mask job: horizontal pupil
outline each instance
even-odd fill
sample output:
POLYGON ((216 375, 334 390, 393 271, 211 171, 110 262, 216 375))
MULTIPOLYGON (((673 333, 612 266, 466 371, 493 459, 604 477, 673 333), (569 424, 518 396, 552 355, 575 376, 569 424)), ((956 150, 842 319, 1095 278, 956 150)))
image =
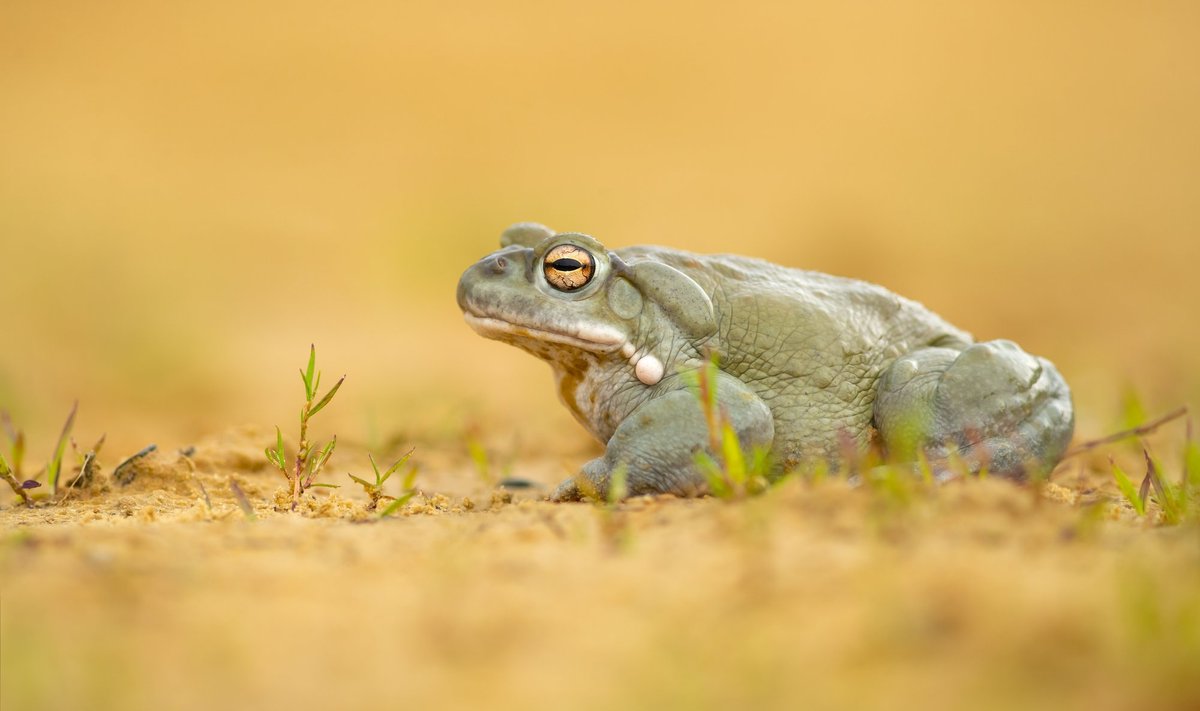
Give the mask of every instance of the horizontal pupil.
POLYGON ((567 258, 562 258, 553 262, 551 266, 557 270, 566 272, 578 270, 583 266, 582 263, 576 260, 567 258))

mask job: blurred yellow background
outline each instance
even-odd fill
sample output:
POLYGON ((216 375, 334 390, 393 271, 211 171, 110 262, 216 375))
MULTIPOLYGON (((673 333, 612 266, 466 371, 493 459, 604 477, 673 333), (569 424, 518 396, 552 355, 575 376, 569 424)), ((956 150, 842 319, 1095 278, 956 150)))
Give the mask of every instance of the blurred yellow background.
POLYGON ((352 2, 82 2, 13 0, 0 6, 0 401, 30 432, 33 458, 48 447, 73 398, 80 398, 79 439, 107 431, 116 448, 181 445, 209 431, 242 423, 291 425, 302 393, 296 371, 314 341, 327 376, 350 373, 328 424, 353 440, 455 429, 517 406, 519 415, 486 426, 503 434, 569 424, 543 365, 514 349, 479 339, 462 323, 452 295, 459 272, 495 247, 500 230, 520 219, 591 233, 611 246, 654 242, 701 251, 733 251, 875 281, 923 302, 980 338, 1009 337, 1058 362, 1075 389, 1084 430, 1111 426, 1112 407, 1128 383, 1164 407, 1198 399, 1200 272, 1200 4, 1193 2, 752 3, 352 2))

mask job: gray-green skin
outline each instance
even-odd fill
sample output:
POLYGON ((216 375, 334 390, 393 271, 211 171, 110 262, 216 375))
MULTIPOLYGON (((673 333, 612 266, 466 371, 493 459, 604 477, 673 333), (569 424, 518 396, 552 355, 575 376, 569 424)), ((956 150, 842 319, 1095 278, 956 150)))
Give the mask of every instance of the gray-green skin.
POLYGON ((1060 459, 1073 433, 1074 418, 1069 389, 1053 365, 1003 340, 978 343, 919 304, 872 284, 730 255, 699 255, 660 247, 640 246, 608 251, 594 238, 578 233, 557 234, 540 224, 520 223, 503 232, 500 249, 465 270, 456 295, 468 323, 481 335, 515 345, 547 361, 554 369, 560 397, 581 424, 607 447, 604 455, 585 464, 579 476, 562 483, 550 498, 575 501, 586 494, 606 495, 612 471, 625 466, 629 495, 664 492, 688 497, 706 492, 706 478, 696 465, 696 451, 709 451, 709 427, 687 371, 696 371, 713 352, 719 356, 718 402, 746 450, 769 448, 776 473, 822 459, 836 461, 851 445, 859 452, 877 444, 893 457, 911 459, 923 450, 937 473, 946 473, 954 451, 973 469, 1015 477, 1049 470, 1060 459), (594 272, 583 286, 564 292, 549 282, 545 255, 563 243, 580 247, 594 257, 594 272))

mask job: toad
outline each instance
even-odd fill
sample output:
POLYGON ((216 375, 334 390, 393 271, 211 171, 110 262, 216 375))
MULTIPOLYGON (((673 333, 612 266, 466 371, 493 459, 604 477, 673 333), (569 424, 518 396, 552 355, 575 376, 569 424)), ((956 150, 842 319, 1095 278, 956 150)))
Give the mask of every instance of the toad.
POLYGON ((695 390, 696 374, 712 356, 719 365, 715 385, 717 404, 745 451, 769 450, 777 475, 819 460, 836 461, 850 446, 861 451, 876 445, 892 458, 911 461, 923 454, 936 473, 947 474, 955 454, 972 469, 1017 478, 1048 471, 1062 456, 1073 433, 1074 417, 1069 388, 1053 365, 1006 340, 977 342, 920 304, 872 284, 733 255, 701 255, 652 245, 609 250, 585 233, 557 233, 541 224, 519 223, 502 233, 501 248, 469 267, 458 282, 457 299, 468 324, 481 335, 519 347, 551 364, 561 399, 581 425, 607 446, 604 455, 583 465, 580 475, 563 482, 550 497, 558 502, 607 493, 613 471, 625 469, 628 495, 663 493, 687 496, 705 493, 708 481, 697 463, 697 452, 710 451, 710 424, 695 390))

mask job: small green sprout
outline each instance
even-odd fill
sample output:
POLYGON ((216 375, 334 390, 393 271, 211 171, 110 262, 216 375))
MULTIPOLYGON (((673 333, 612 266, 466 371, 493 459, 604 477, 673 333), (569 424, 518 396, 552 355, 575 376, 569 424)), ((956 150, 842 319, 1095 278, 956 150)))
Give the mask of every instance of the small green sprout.
POLYGON ((609 478, 607 496, 602 500, 595 496, 600 514, 600 531, 611 549, 616 552, 622 552, 629 549, 633 542, 633 533, 628 520, 628 513, 621 508, 621 503, 629 495, 628 472, 626 465, 622 463, 615 467, 609 478))
POLYGON ((72 430, 78 408, 77 400, 69 413, 55 448, 53 456, 47 466, 47 482, 53 496, 58 493, 58 481, 60 477, 63 457, 65 453, 65 448, 72 430))
POLYGON ((1161 522, 1170 526, 1200 520, 1200 482, 1195 480, 1200 466, 1200 449, 1193 439, 1191 417, 1187 421, 1187 432, 1183 447, 1180 479, 1177 484, 1166 479, 1163 466, 1143 441, 1142 452, 1146 467, 1146 473, 1139 488, 1135 488, 1131 477, 1119 466, 1110 454, 1109 460, 1114 480, 1121 494, 1131 505, 1138 516, 1145 516, 1149 510, 1147 504, 1153 499, 1161 512, 1161 522))
POLYGON ((492 469, 489 456, 487 451, 477 436, 469 433, 466 443, 468 454, 481 480, 489 487, 494 484, 495 478, 492 473, 492 469))
MULTIPOLYGON (((12 444, 10 461, 0 456, 0 475, 19 496, 26 505, 32 505, 33 501, 27 490, 42 486, 37 480, 45 472, 52 496, 58 493, 63 470, 63 463, 67 445, 69 441, 78 456, 79 452, 71 435, 78 408, 77 400, 69 412, 50 460, 45 467, 31 478, 27 479, 22 475, 22 468, 25 452, 25 438, 23 432, 15 428, 7 412, 0 412, 0 423, 12 444)), ((90 477, 93 469, 95 454, 104 441, 103 435, 90 452, 80 458, 80 476, 73 480, 72 486, 83 477, 90 477)))
POLYGON ((1149 483, 1143 483, 1143 489, 1148 489, 1152 487, 1154 500, 1159 504, 1163 514, 1163 522, 1169 525, 1177 525, 1193 519, 1200 515, 1200 501, 1192 490, 1188 468, 1187 453, 1185 448, 1183 476, 1179 484, 1175 484, 1165 480, 1161 474, 1162 467, 1147 449, 1143 449, 1147 470, 1146 478, 1149 483))
POLYGON ((629 489, 628 482, 628 470, 626 464, 622 463, 615 468, 610 477, 609 486, 607 494, 607 503, 610 508, 614 508, 628 496, 629 489))
POLYGON ((467 457, 475 468, 475 472, 486 488, 491 489, 502 479, 507 476, 511 468, 511 462, 506 463, 497 461, 487 449, 479 433, 479 424, 468 424, 464 437, 467 443, 467 457))
MULTIPOLYGON (((402 483, 401 494, 395 497, 384 496, 379 498, 391 498, 392 500, 379 514, 380 518, 384 518, 398 511, 410 501, 416 495, 415 481, 419 471, 417 466, 410 466, 403 477, 402 483)), ((383 475, 384 482, 393 470, 399 467, 412 454, 412 449, 388 469, 388 474, 383 475)), ((369 508, 374 508, 375 500, 369 508)), ((376 467, 376 474, 378 480, 378 471, 376 467)))
POLYGON ((736 432, 719 402, 717 394, 719 369, 718 358, 714 352, 701 367, 688 373, 692 380, 691 385, 700 404, 708 429, 708 451, 697 451, 693 459, 697 467, 706 477, 710 493, 716 497, 726 499, 741 498, 762 493, 769 487, 770 458, 768 449, 755 448, 748 461, 736 432))
POLYGON ((1145 513, 1145 500, 1139 493, 1128 474, 1117 464, 1114 458, 1110 455, 1109 460, 1114 479, 1121 493, 1124 497, 1131 505, 1138 516, 1143 516, 1145 513))
MULTIPOLYGON (((24 485, 27 482, 22 482, 10 466, 5 458, 0 453, 0 478, 7 482, 14 492, 19 495, 26 506, 32 506, 33 502, 26 491, 26 488, 32 488, 24 485)), ((36 482, 31 483, 36 484, 36 482)))
MULTIPOLYGON (((407 462, 413 453, 414 449, 410 449, 382 473, 372 455, 367 454, 373 469, 375 481, 371 482, 351 474, 347 474, 353 481, 361 485, 370 498, 370 502, 366 509, 374 511, 381 500, 398 498, 383 494, 383 485, 397 470, 407 462)), ((403 482, 403 487, 406 492, 411 492, 417 473, 417 469, 414 465, 406 472, 403 482)))
POLYGON ((336 436, 314 455, 315 445, 308 440, 308 425, 311 418, 331 402, 345 380, 344 374, 330 390, 318 399, 317 395, 320 387, 321 373, 315 369, 315 344, 310 349, 310 355, 306 369, 300 371, 305 390, 305 403, 300 412, 300 431, 298 448, 292 468, 287 465, 281 429, 276 425, 277 435, 276 447, 265 449, 266 458, 281 471, 291 487, 292 493, 292 510, 296 510, 300 498, 307 489, 316 486, 333 488, 337 485, 314 482, 336 448, 336 436))
POLYGON ((497 453, 486 446, 483 441, 478 424, 468 424, 464 432, 464 437, 467 455, 473 466, 479 479, 485 487, 490 489, 499 486, 504 486, 506 481, 511 475, 517 448, 515 444, 507 453, 497 453))

